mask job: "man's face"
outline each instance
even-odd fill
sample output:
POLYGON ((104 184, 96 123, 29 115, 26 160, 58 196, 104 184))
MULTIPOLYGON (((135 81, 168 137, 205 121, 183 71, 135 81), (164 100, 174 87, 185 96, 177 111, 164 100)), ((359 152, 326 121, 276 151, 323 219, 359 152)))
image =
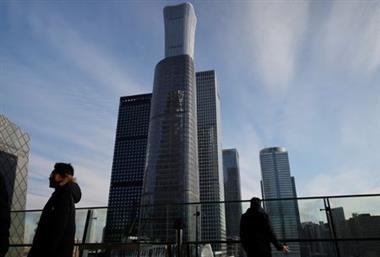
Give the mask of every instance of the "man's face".
POLYGON ((49 182, 49 187, 53 188, 57 188, 59 185, 64 179, 60 174, 56 173, 53 170, 51 174, 50 173, 49 182))

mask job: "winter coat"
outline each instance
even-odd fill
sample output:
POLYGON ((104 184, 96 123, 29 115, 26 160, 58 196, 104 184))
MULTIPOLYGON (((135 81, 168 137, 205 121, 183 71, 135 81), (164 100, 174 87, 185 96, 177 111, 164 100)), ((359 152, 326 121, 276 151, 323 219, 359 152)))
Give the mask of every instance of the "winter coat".
POLYGON ((3 176, 0 172, 0 257, 4 257, 8 250, 9 246, 9 238, 10 218, 10 203, 8 193, 5 187, 5 181, 3 176))
POLYGON ((81 197, 81 191, 78 185, 72 181, 56 189, 46 204, 42 212, 40 219, 34 238, 32 247, 27 257, 72 257, 73 247, 74 249, 75 225, 75 206, 74 204, 79 202, 81 197))
POLYGON ((241 218, 240 229, 240 237, 242 245, 247 254, 248 257, 271 257, 271 250, 270 243, 272 243, 278 250, 282 250, 283 246, 277 239, 274 233, 270 223, 268 215, 264 211, 260 206, 256 208, 249 208, 246 213, 243 214, 241 218))

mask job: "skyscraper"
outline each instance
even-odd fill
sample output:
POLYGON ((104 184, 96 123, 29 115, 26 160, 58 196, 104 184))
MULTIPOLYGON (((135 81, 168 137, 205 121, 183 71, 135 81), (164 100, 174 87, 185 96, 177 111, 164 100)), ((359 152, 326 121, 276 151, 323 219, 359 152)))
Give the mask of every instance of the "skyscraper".
POLYGON ((198 145, 197 134, 197 116, 195 75, 193 58, 196 18, 192 4, 187 3, 165 7, 164 11, 165 31, 165 58, 158 63, 155 69, 154 83, 150 119, 146 166, 142 199, 143 205, 140 222, 140 237, 145 238, 169 241, 174 241, 175 237, 174 225, 182 224, 184 231, 184 240, 195 240, 195 227, 194 206, 181 204, 199 201, 198 145))
MULTIPOLYGON (((221 138, 220 100, 219 89, 218 91, 215 70, 196 72, 197 111, 198 127, 199 180, 200 182, 200 202, 206 202, 215 201, 219 202, 224 200, 223 167, 222 159, 221 138)), ((201 236, 202 240, 220 241, 226 239, 226 234, 225 211, 224 204, 201 204, 201 236)), ((219 244, 213 244, 213 250, 216 251, 224 250, 226 248, 219 244)))
MULTIPOLYGON (((238 153, 236 149, 224 149, 223 152, 224 185, 225 197, 225 201, 241 201, 241 189, 240 176, 239 161, 239 157, 238 153)), ((225 207, 226 213, 226 234, 228 240, 238 240, 240 237, 240 218, 242 214, 242 206, 240 202, 234 203, 226 203, 225 207)), ((232 244, 228 246, 228 256, 240 256, 241 250, 239 244, 232 244)))
MULTIPOLYGON (((291 177, 288 153, 284 147, 271 147, 260 150, 260 158, 262 178, 262 189, 263 199, 297 198, 295 183, 293 177, 291 177)), ((289 239, 299 238, 300 220, 298 209, 298 205, 296 200, 283 200, 279 201, 265 201, 264 206, 271 220, 275 232, 280 238, 289 239)), ((289 247, 291 251, 289 254, 290 257, 300 257, 300 247, 298 243, 289 243, 289 247)), ((278 254, 275 251, 274 254, 278 254)))
POLYGON ((151 94, 136 95, 121 97, 120 100, 116 136, 113 160, 112 171, 109 195, 107 219, 105 233, 105 242, 125 242, 129 236, 137 236, 139 209, 142 191, 148 134, 151 99, 151 94))
MULTIPOLYGON (((5 179, 6 189, 8 193, 12 211, 19 210, 24 210, 26 205, 27 184, 29 149, 29 142, 30 140, 29 135, 22 131, 23 130, 4 116, 0 114, 0 171, 5 179)), ((22 212, 11 212, 10 243, 15 244, 22 244, 24 241, 24 234, 25 214, 22 212)), ((22 249, 11 249, 7 256, 11 257, 21 256, 22 252, 22 249)))

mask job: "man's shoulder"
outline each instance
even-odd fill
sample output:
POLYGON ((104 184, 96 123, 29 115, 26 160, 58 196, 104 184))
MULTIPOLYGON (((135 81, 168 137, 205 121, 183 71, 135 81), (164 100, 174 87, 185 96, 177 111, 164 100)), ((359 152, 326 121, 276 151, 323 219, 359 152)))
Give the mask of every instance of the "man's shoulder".
POLYGON ((255 209, 257 210, 252 210, 248 211, 242 215, 245 215, 245 217, 250 218, 267 218, 268 216, 266 212, 262 209, 255 209))
POLYGON ((59 202, 63 201, 67 199, 71 199, 71 195, 70 191, 65 189, 66 188, 59 188, 61 189, 57 189, 53 194, 52 197, 54 200, 54 202, 59 202))

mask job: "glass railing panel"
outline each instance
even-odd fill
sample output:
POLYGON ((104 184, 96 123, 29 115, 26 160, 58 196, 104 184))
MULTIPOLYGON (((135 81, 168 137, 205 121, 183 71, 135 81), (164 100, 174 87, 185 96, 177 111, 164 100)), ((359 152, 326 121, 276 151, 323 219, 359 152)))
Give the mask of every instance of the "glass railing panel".
POLYGON ((82 243, 84 230, 86 222, 87 212, 89 210, 85 209, 77 209, 76 211, 76 215, 75 220, 76 224, 75 243, 82 243))
POLYGON ((301 221, 300 219, 298 201, 296 200, 267 200, 263 202, 264 208, 268 215, 274 231, 278 239, 282 241, 283 243, 287 243, 292 250, 290 257, 299 257, 301 251, 299 242, 288 242, 288 240, 295 239, 299 239, 301 230, 301 221))
POLYGON ((21 246, 19 247, 11 247, 6 255, 6 257, 27 257, 28 253, 29 253, 30 247, 25 246, 21 246))
POLYGON ((225 208, 225 213, 226 239, 229 240, 240 240, 240 220, 243 213, 243 209, 248 204, 244 202, 227 202, 224 204, 225 208))
POLYGON ((76 230, 75 239, 76 243, 99 243, 103 242, 103 235, 106 223, 107 213, 107 208, 91 208, 87 209, 76 209, 76 230))
POLYGON ((324 203, 323 199, 304 199, 296 201, 299 214, 299 219, 300 225, 298 229, 298 233, 299 239, 327 239, 331 238, 331 232, 327 217, 326 207, 324 203))
POLYGON ((354 197, 334 198, 330 198, 329 200, 331 207, 331 215, 334 226, 336 232, 337 238, 380 238, 380 196, 371 196, 369 197, 354 197))
MULTIPOLYGON (((346 257, 362 248, 361 255, 356 255, 366 257, 379 256, 378 246, 380 241, 375 239, 380 237, 380 196, 357 196, 355 197, 335 197, 314 199, 280 200, 265 200, 262 204, 268 214, 275 232, 280 240, 288 244, 292 252, 287 257, 337 257, 336 252, 341 252, 340 257, 346 257), (372 239, 365 242, 359 239, 372 239), (330 212, 328 206, 332 206, 330 212), (351 241, 341 241, 347 239, 351 241)), ((175 217, 183 217, 183 243, 189 245, 186 254, 196 257, 196 242, 198 242, 198 257, 201 257, 200 251, 211 248, 214 255, 242 256, 239 241, 241 215, 249 208, 250 201, 239 202, 215 202, 191 204, 174 204, 168 205, 146 206, 145 216, 141 217, 142 224, 136 226, 142 228, 146 225, 151 228, 150 237, 127 237, 114 246, 113 253, 120 253, 120 251, 134 252, 141 255, 143 250, 145 254, 168 254, 168 244, 173 244, 176 240, 175 217), (132 249, 135 242, 143 243, 144 247, 132 249), (129 243, 132 248, 125 250, 129 243)), ((84 248, 83 256, 92 256, 101 255, 109 245, 104 244, 104 233, 107 220, 107 208, 76 209, 76 229, 75 242, 81 246, 76 248, 77 254, 84 248)), ((12 220, 25 225, 18 227, 14 225, 11 229, 11 245, 27 244, 25 247, 12 247, 9 256, 25 256, 28 249, 27 245, 32 243, 33 237, 41 215, 41 211, 11 212, 12 220)))
MULTIPOLYGON (((14 245, 25 244, 32 244, 33 240, 41 215, 42 211, 16 211, 11 213, 11 217, 12 225, 10 229, 10 244, 14 245)), ((106 222, 107 208, 103 208, 95 209, 90 209, 91 215, 88 221, 88 226, 87 230, 86 243, 98 243, 102 242, 103 238, 103 232, 106 222)), ((82 243, 87 216, 89 211, 88 209, 76 209, 76 228, 75 243, 82 243)))
MULTIPOLYGON (((42 211, 24 211, 26 212, 22 212, 25 216, 25 228, 23 244, 32 244, 35 232, 37 228, 40 218, 42 211)), ((13 215, 19 213, 17 212, 15 213, 11 213, 11 219, 13 215)))
MULTIPOLYGON (((337 256, 344 257, 348 257, 350 256, 338 255, 336 248, 336 244, 334 242, 330 241, 315 241, 313 242, 299 242, 301 253, 300 257, 339 257, 337 256)), ((292 253, 292 249, 290 248, 289 247, 290 252, 288 253, 292 253)), ((289 256, 287 255, 281 255, 284 256, 289 256)))
POLYGON ((88 219, 86 215, 86 219, 88 220, 88 222, 86 234, 85 243, 102 243, 103 241, 103 234, 105 230, 107 215, 107 208, 101 208, 97 209, 93 209, 87 210, 88 219))
POLYGON ((338 244, 339 246, 340 256, 345 257, 357 257, 355 256, 362 257, 376 257, 380 256, 380 240, 368 241, 357 241, 353 240, 355 241, 339 242, 338 244))

